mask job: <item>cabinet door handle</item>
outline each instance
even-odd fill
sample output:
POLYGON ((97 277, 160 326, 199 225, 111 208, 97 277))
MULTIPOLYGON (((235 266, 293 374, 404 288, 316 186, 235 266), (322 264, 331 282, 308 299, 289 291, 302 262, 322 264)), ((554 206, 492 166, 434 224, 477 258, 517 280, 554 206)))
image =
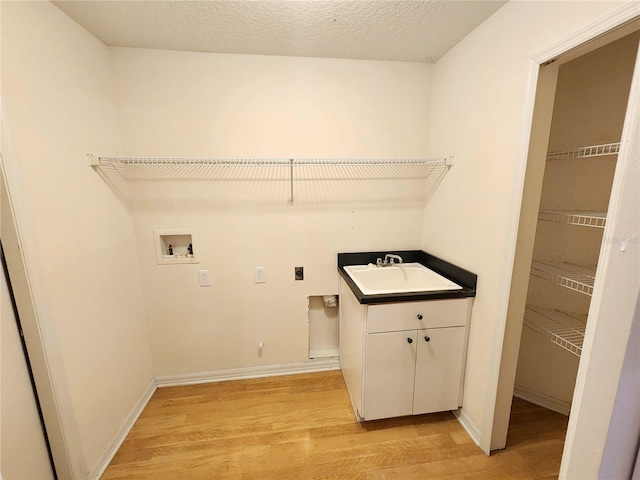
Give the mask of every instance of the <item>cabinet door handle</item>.
POLYGON ((426 342, 430 342, 430 338, 429 336, 425 336, 424 339, 426 342))
POLYGON ((421 314, 417 314, 417 318, 420 320, 424 319, 423 318, 423 315, 421 314))
POLYGON ((413 339, 409 337, 408 339, 407 337, 407 341, 409 344, 413 343, 413 339))

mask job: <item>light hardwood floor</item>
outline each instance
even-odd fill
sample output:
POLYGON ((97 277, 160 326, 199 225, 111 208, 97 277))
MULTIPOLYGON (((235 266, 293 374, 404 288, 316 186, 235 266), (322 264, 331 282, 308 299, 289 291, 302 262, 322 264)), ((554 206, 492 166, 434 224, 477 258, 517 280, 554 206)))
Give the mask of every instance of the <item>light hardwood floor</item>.
POLYGON ((102 477, 103 480, 130 479, 207 479, 315 480, 326 479, 372 480, 451 479, 557 479, 568 418, 514 398, 507 448, 487 458, 475 445, 450 412, 361 423, 355 421, 341 373, 336 371, 158 389, 102 477))

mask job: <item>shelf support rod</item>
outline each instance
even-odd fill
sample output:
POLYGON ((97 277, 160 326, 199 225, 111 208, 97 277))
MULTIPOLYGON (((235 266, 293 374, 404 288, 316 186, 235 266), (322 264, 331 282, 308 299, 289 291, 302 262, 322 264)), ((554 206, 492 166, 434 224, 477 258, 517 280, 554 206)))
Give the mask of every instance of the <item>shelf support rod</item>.
POLYGON ((289 159, 290 175, 290 199, 289 204, 290 206, 294 206, 294 171, 293 167, 294 163, 294 159, 289 159))

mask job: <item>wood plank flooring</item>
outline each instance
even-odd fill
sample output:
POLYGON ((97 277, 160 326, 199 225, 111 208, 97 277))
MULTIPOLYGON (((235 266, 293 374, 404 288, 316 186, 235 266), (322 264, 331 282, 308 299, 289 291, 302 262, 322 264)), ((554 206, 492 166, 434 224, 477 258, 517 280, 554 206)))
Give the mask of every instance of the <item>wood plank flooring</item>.
POLYGON ((557 479, 568 418, 514 398, 507 448, 488 457, 475 445, 450 412, 361 423, 355 422, 341 372, 329 372, 165 388, 158 389, 102 477, 103 480, 132 479, 194 480, 243 479, 311 480, 332 479, 366 480, 459 479, 557 479))

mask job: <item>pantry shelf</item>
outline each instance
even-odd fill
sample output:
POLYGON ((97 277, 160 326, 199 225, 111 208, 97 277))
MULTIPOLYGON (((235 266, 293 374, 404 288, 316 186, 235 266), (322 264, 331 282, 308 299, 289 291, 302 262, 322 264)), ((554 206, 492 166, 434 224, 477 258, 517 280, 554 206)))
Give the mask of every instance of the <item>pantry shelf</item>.
POLYGON ((600 228, 604 228, 606 223, 606 212, 602 211, 575 211, 553 210, 540 210, 538 220, 565 224, 582 226, 600 228))
POLYGON ((620 142, 612 143, 581 147, 576 149, 570 150, 549 152, 546 157, 547 161, 554 160, 562 160, 576 158, 587 158, 611 155, 615 155, 619 153, 620 146, 620 142))
POLYGON ((587 268, 567 263, 553 263, 534 260, 531 267, 531 275, 547 280, 574 291, 590 296, 592 295, 595 279, 595 269, 587 268))
POLYGON ((587 316, 580 314, 570 314, 556 310, 534 306, 526 306, 524 317, 524 326, 542 335, 554 343, 577 356, 581 355, 585 333, 587 316))

